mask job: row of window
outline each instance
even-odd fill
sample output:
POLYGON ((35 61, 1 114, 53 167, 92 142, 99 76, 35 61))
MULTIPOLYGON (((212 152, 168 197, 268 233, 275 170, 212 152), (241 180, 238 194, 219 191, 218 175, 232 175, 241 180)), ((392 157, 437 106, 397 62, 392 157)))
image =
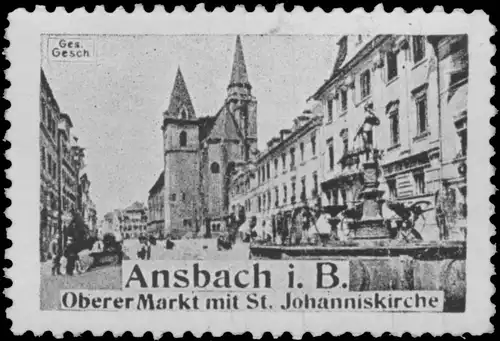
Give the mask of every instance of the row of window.
POLYGON ((44 125, 46 125, 49 132, 55 140, 56 137, 56 133, 57 127, 56 121, 53 116, 55 116, 54 115, 51 110, 46 104, 41 101, 40 106, 41 113, 42 117, 41 120, 44 125))
MULTIPOLYGON (((271 175, 271 161, 269 161, 258 169, 257 176, 259 185, 269 180, 272 176, 277 177, 280 173, 279 161, 279 157, 276 157, 273 161, 273 170, 271 175)), ((284 173, 288 170, 292 171, 296 169, 296 148, 292 146, 289 150, 290 162, 287 168, 287 155, 286 151, 281 154, 281 172, 284 173)), ((316 157, 317 149, 316 135, 314 133, 310 138, 311 155, 316 157)), ((299 142, 299 150, 300 162, 304 162, 306 158, 305 154, 306 142, 299 142)))
POLYGON ((146 230, 146 226, 142 225, 137 225, 132 226, 126 226, 122 228, 122 231, 134 231, 138 230, 141 231, 146 230))
MULTIPOLYGON (((171 193, 169 199, 171 202, 175 202, 177 200, 177 196, 176 193, 171 193)), ((181 200, 182 202, 186 201, 186 193, 182 192, 181 193, 181 200)))
POLYGON ((46 152, 45 147, 41 147, 40 155, 41 167, 44 170, 48 170, 49 173, 51 177, 55 180, 57 179, 57 163, 55 159, 56 158, 53 158, 51 154, 46 152))
MULTIPOLYGON (((420 136, 427 133, 429 127, 428 118, 427 95, 424 91, 414 97, 414 105, 415 105, 417 136, 420 136)), ((399 107, 396 106, 387 113, 389 121, 390 146, 397 146, 400 142, 400 128, 399 107)), ((349 152, 349 128, 341 129, 340 136, 342 143, 343 156, 349 152)), ((326 142, 328 149, 329 169, 333 171, 335 163, 333 138, 329 138, 326 142)))
MULTIPOLYGON (((397 52, 391 51, 386 52, 386 67, 387 81, 390 81, 394 79, 398 76, 398 71, 397 52)), ((425 57, 425 36, 414 36, 412 39, 413 60, 415 64, 419 62, 425 57)), ((359 82, 361 99, 362 100, 371 95, 372 86, 371 81, 371 73, 369 69, 361 73, 359 82)), ((339 91, 340 111, 343 112, 347 111, 348 105, 348 88, 341 88, 339 91)), ((333 121, 333 99, 329 99, 327 102, 328 121, 333 121)))
MULTIPOLYGON (((280 199, 282 200, 282 204, 288 204, 288 188, 287 184, 282 184, 281 189, 281 199, 280 196, 280 188, 277 186, 274 187, 274 204, 272 201, 272 195, 271 190, 261 194, 256 197, 256 205, 257 203, 256 211, 259 212, 269 210, 280 206, 280 199)), ((316 197, 319 193, 318 175, 315 171, 312 176, 313 186, 312 192, 310 196, 307 194, 306 179, 305 175, 301 179, 301 189, 299 198, 296 197, 296 182, 293 178, 290 185, 291 192, 290 203, 294 204, 300 201, 304 201, 308 198, 316 197)), ((253 210, 252 203, 253 199, 248 199, 245 203, 245 208, 247 212, 251 212, 253 210)))

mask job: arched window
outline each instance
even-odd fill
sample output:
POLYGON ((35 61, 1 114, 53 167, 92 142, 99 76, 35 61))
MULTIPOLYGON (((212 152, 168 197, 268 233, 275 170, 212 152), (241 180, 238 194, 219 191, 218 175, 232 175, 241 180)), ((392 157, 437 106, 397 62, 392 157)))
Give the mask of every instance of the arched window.
POLYGON ((214 162, 212 163, 210 168, 212 173, 214 174, 218 174, 220 171, 220 167, 218 163, 216 162, 214 162))
POLYGON ((187 143, 187 133, 185 131, 181 131, 180 136, 180 145, 181 147, 185 147, 187 143))

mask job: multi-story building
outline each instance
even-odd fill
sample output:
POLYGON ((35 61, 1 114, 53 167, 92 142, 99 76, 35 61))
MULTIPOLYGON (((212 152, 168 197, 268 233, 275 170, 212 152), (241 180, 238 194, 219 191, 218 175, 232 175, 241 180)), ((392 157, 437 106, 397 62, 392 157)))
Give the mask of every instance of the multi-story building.
MULTIPOLYGON (((364 187, 363 164, 373 160, 375 149, 380 168, 379 180, 386 199, 410 204, 424 199, 435 206, 439 194, 446 192, 450 208, 447 217, 455 222, 465 221, 466 207, 467 95, 468 57, 466 36, 441 36, 437 37, 380 35, 376 36, 344 36, 338 40, 338 54, 331 76, 310 98, 320 103, 321 109, 316 108, 312 115, 297 117, 293 130, 281 130, 281 136, 268 141, 268 149, 250 162, 242 164, 232 178, 230 197, 231 208, 236 211, 243 206, 246 214, 270 220, 279 212, 286 213, 301 201, 313 206, 318 201, 323 205, 351 205, 357 202, 364 187), (370 133, 366 134, 366 118, 377 117, 370 133)), ((434 223, 433 210, 426 214, 428 223, 434 223)))
POLYGON ((83 166, 83 149, 77 145, 77 139, 72 134, 73 124, 69 115, 61 112, 43 69, 41 69, 40 100, 40 132, 39 136, 40 152, 40 253, 43 260, 50 240, 58 230, 60 224, 62 235, 65 236, 65 229, 71 222, 75 213, 82 213, 79 203, 79 196, 78 185, 79 173, 83 166))
POLYGON ((62 194, 62 206, 63 214, 69 215, 69 213, 77 210, 78 193, 77 182, 77 171, 75 161, 73 157, 74 152, 73 151, 71 131, 73 125, 70 116, 64 113, 60 113, 60 140, 61 156, 60 160, 61 164, 62 194))
POLYGON ((152 234, 158 237, 163 237, 165 232, 164 200, 164 172, 161 173, 157 180, 150 190, 148 198, 148 218, 147 229, 148 233, 152 234))
POLYGON ((467 56, 466 36, 433 37, 390 35, 373 36, 345 36, 338 40, 338 53, 331 77, 316 92, 311 98, 322 101, 325 111, 321 144, 325 146, 325 161, 321 170, 322 186, 325 199, 331 204, 350 204, 354 202, 363 186, 362 167, 368 156, 360 133, 364 127, 365 118, 371 113, 378 117, 379 125, 374 125, 369 143, 381 153, 381 186, 388 199, 409 203, 424 199, 434 203, 435 195, 444 183, 453 182, 465 197, 464 178, 455 164, 462 165, 466 148, 467 56))
POLYGON ((469 59, 468 52, 468 37, 464 35, 455 35, 453 36, 432 36, 427 38, 440 62, 436 64, 436 73, 440 74, 436 82, 439 86, 440 99, 439 103, 441 120, 440 128, 442 137, 441 142, 442 156, 440 162, 438 177, 442 179, 449 194, 449 205, 451 209, 445 212, 450 223, 465 228, 467 213, 467 116, 469 59))
POLYGON ((39 98, 40 114, 40 132, 39 136, 40 156, 40 248, 42 260, 44 257, 50 240, 57 231, 58 221, 59 189, 58 185, 59 177, 58 154, 58 137, 59 107, 46 77, 42 69, 41 70, 40 99, 39 98))
POLYGON ((230 193, 229 199, 232 211, 236 214, 243 208, 246 217, 255 216, 260 225, 264 220, 266 224, 275 225, 278 214, 290 218, 293 210, 301 205, 315 206, 320 199, 319 178, 318 170, 320 169, 321 157, 321 152, 319 148, 320 130, 322 119, 322 105, 313 105, 312 110, 305 110, 302 115, 295 118, 292 128, 280 130, 279 135, 269 140, 267 144, 267 149, 248 162, 237 165, 236 171, 231 180, 230 193))
POLYGON ((143 203, 135 202, 128 207, 122 210, 117 210, 116 216, 118 217, 117 221, 119 221, 119 229, 122 235, 125 239, 132 238, 137 238, 142 235, 146 234, 147 230, 148 215, 147 208, 143 203))

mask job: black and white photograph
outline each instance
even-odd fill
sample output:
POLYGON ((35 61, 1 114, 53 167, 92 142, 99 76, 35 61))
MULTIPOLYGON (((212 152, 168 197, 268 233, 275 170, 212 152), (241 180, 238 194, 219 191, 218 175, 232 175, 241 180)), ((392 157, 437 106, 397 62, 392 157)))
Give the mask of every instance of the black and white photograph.
POLYGON ((38 308, 41 312, 108 311, 118 314, 193 312, 242 314, 246 311, 307 314, 371 312, 390 316, 408 311, 424 317, 445 313, 460 317, 475 308, 468 269, 474 266, 469 255, 477 251, 478 226, 467 217, 478 208, 471 201, 470 177, 477 177, 477 153, 468 142, 482 138, 478 130, 472 138, 469 123, 475 119, 469 84, 474 71, 470 63, 471 45, 476 36, 465 30, 447 34, 377 33, 368 29, 357 34, 336 31, 329 34, 256 34, 238 30, 223 34, 90 33, 51 30, 39 34, 38 121, 39 178, 31 193, 38 201, 36 250, 39 267, 38 308))

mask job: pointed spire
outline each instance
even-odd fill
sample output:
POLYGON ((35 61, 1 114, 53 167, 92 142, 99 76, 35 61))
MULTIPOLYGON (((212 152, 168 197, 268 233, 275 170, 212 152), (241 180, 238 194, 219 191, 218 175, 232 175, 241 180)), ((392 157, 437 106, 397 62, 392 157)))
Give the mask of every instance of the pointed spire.
POLYGON ((194 108, 185 82, 180 67, 178 67, 176 76, 174 84, 170 98, 170 102, 167 110, 163 115, 170 117, 184 119, 195 119, 195 113, 194 108))
POLYGON ((248 77, 246 66, 244 58, 243 49, 240 36, 238 35, 236 39, 236 44, 233 63, 231 76, 230 80, 229 87, 234 86, 238 86, 251 87, 249 82, 248 77))

